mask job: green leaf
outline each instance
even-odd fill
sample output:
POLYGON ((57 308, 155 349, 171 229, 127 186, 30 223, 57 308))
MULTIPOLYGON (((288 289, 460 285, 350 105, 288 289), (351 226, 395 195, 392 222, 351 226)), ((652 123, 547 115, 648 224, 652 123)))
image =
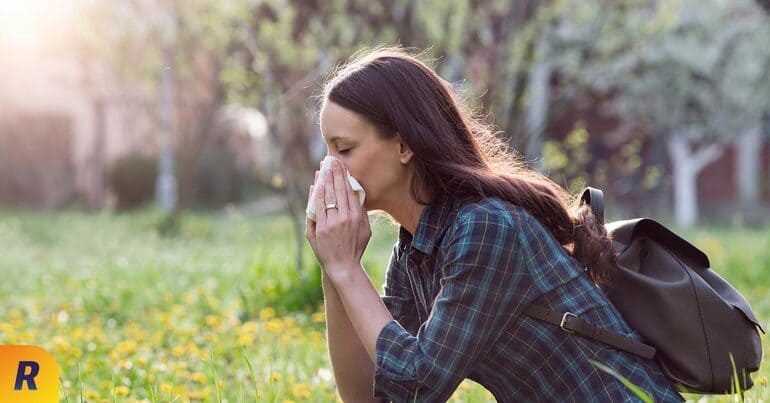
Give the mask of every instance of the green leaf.
POLYGON ((603 364, 593 360, 589 360, 590 363, 599 369, 611 375, 619 380, 627 387, 636 395, 646 403, 653 403, 654 401, 649 395, 640 388, 618 373, 613 369, 603 364))

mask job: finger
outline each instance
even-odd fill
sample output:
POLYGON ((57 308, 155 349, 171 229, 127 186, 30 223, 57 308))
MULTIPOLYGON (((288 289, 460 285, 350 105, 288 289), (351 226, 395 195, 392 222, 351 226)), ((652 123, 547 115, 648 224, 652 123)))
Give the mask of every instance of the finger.
POLYGON ((339 210, 338 211, 340 215, 348 215, 348 200, 347 189, 345 185, 346 179, 344 175, 344 169, 340 161, 335 160, 332 165, 333 179, 335 196, 336 198, 339 210))
POLYGON ((325 189, 326 187, 324 183, 320 183, 316 192, 316 228, 325 226, 327 215, 327 211, 325 208, 325 189))
MULTIPOLYGON (((315 221, 308 216, 306 218, 306 224, 305 235, 310 243, 312 248, 315 248, 315 221)), ((313 186, 314 185, 310 185, 308 192, 308 204, 312 196, 313 186)))
POLYGON ((332 217, 336 217, 338 209, 330 209, 328 210, 324 207, 328 204, 334 203, 334 204, 338 203, 334 192, 333 179, 331 170, 327 170, 324 175, 324 179, 322 177, 324 193, 323 202, 320 207, 325 211, 326 218, 332 217))
POLYGON ((308 240, 313 248, 315 248, 315 228, 316 224, 314 220, 313 220, 308 216, 306 219, 306 226, 305 235, 308 240))
MULTIPOLYGON (((310 198, 313 197, 313 185, 309 185, 311 186, 307 189, 307 199, 308 205, 310 202, 310 198)), ((316 222, 312 220, 311 220, 309 215, 307 218, 309 221, 316 222)))
POLYGON ((357 194, 354 193, 348 177, 348 172, 347 168, 343 167, 343 174, 345 186, 345 191, 347 195, 348 205, 349 210, 355 215, 359 212, 360 205, 357 194))

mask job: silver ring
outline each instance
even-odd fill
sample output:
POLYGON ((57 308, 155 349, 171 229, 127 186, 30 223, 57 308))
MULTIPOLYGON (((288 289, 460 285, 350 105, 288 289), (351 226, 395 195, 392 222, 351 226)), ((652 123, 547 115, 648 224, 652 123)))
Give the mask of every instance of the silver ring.
POLYGON ((336 209, 338 208, 336 203, 328 203, 330 204, 326 204, 325 209, 327 210, 332 209, 336 209))

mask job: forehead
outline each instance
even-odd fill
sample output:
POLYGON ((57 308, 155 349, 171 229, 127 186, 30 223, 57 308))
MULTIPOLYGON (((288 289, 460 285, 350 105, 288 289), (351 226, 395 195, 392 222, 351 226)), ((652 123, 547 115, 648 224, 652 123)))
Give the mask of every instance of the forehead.
POLYGON ((335 103, 331 102, 327 102, 321 111, 320 122, 322 135, 327 142, 331 142, 338 138, 343 139, 361 139, 371 134, 375 127, 368 122, 358 114, 335 103))

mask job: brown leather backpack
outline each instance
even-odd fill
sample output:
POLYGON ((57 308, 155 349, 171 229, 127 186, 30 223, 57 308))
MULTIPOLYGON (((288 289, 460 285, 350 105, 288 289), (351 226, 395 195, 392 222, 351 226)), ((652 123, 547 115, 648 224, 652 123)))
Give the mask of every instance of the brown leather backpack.
MULTIPOLYGON (((616 348, 648 358, 656 359, 667 378, 682 392, 722 394, 736 391, 734 370, 741 390, 747 390, 754 385, 749 373, 758 371, 762 357, 762 348, 759 333, 764 331, 745 298, 730 284, 710 268, 709 260, 706 254, 656 221, 649 218, 637 218, 607 223, 605 227, 613 239, 613 248, 619 253, 616 266, 610 274, 609 285, 602 288, 628 324, 645 340, 643 344, 622 335, 604 330, 569 313, 557 312, 544 307, 532 306, 525 311, 528 315, 559 325, 564 330, 601 341, 616 348)), ((604 203, 602 190, 587 186, 582 196, 600 222, 604 223, 604 203)))

